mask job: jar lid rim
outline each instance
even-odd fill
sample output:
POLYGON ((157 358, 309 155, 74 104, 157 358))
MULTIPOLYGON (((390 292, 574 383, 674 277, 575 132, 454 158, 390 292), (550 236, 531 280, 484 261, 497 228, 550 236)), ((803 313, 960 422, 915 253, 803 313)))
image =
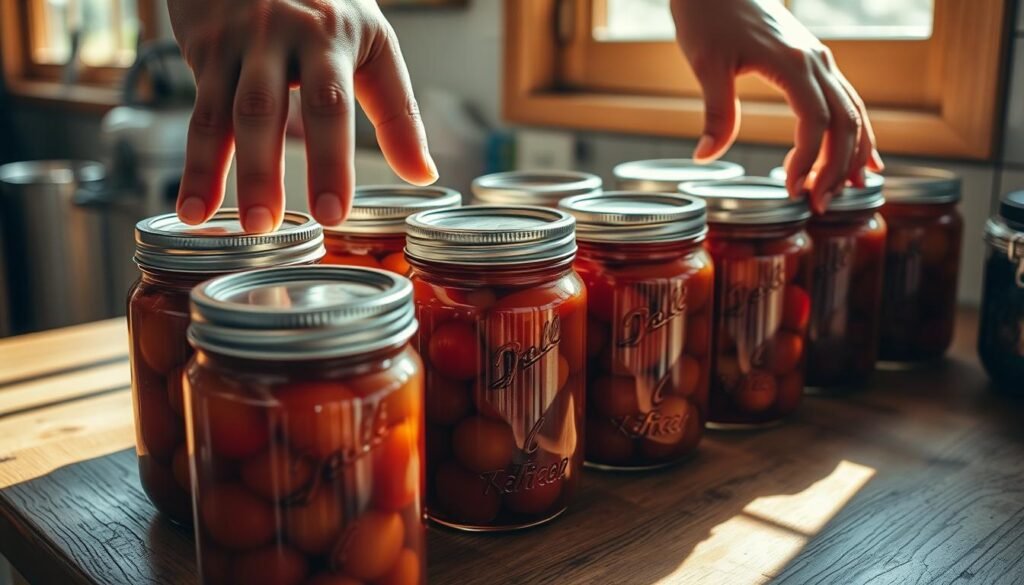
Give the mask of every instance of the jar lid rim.
POLYGON ((183 223, 175 213, 162 214, 138 221, 135 229, 136 251, 133 259, 142 268, 188 273, 217 273, 290 264, 302 264, 318 260, 325 255, 322 226, 305 213, 291 211, 284 211, 281 229, 271 232, 254 234, 245 232, 240 223, 240 211, 236 208, 222 208, 203 224, 195 226, 183 223))
POLYGON ((324 266, 279 267, 231 274, 208 280, 191 291, 191 322, 188 339, 196 347, 238 357, 279 360, 342 357, 369 353, 407 342, 416 329, 411 281, 388 271, 358 267, 324 266))

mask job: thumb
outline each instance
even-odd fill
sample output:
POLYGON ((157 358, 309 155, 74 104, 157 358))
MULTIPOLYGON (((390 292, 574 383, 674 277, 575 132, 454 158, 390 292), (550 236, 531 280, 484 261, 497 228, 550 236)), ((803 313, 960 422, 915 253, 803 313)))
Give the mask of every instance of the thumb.
POLYGON ((720 66, 698 77, 702 86, 705 105, 705 121, 703 133, 694 151, 693 158, 700 163, 710 162, 720 157, 734 142, 739 131, 738 114, 740 108, 736 92, 735 77, 728 67, 720 66))

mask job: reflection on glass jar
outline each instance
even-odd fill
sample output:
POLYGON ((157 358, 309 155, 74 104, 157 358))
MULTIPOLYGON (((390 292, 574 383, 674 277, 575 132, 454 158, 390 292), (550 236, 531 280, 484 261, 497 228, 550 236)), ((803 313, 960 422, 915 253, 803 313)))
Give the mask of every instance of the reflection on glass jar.
POLYGON ((302 583, 426 583, 425 539, 421 505, 422 467, 422 363, 408 343, 416 328, 410 282, 397 276, 365 269, 322 266, 263 270, 221 277, 196 288, 192 296, 195 319, 189 334, 197 353, 188 368, 186 397, 190 453, 194 467, 195 519, 199 569, 202 583, 209 585, 264 583, 295 585, 302 583))
POLYGON ((611 469, 642 469, 663 466, 693 454, 703 434, 709 380, 713 269, 710 257, 701 245, 707 232, 705 202, 688 196, 633 192, 611 192, 563 199, 562 209, 576 216, 579 248, 575 267, 586 285, 588 294, 587 354, 588 358, 586 457, 588 464, 611 469))
POLYGON ((980 320, 978 351, 983 364, 999 390, 1011 394, 1024 395, 1024 192, 1010 193, 1001 203, 998 216, 989 220, 986 226, 985 238, 988 245, 980 320))
POLYGON ((613 170, 617 190, 651 192, 676 194, 680 184, 686 182, 736 179, 745 175, 745 169, 737 164, 720 160, 703 163, 698 163, 691 159, 652 159, 626 162, 616 165, 613 170))
POLYGON ((908 167, 889 167, 885 174, 885 188, 886 202, 881 211, 888 229, 881 315, 879 359, 889 362, 918 362, 941 357, 949 347, 953 337, 962 233, 962 219, 956 207, 960 197, 960 179, 945 170, 908 167))
POLYGON ((134 258, 142 275, 129 292, 128 305, 133 400, 135 412, 136 443, 142 487, 157 509, 175 522, 186 524, 192 520, 188 461, 185 440, 182 376, 184 367, 193 352, 185 336, 189 321, 188 296, 194 286, 217 275, 253 268, 316 263, 324 254, 321 227, 305 214, 286 212, 281 230, 271 234, 243 236, 237 210, 224 209, 201 227, 182 224, 173 213, 142 220, 136 227, 137 250, 134 258))
MULTIPOLYGON (((833 199, 824 214, 812 217, 807 226, 813 247, 813 283, 811 289, 811 317, 809 325, 807 353, 806 386, 817 392, 826 392, 864 383, 873 371, 877 358, 883 270, 886 241, 886 223, 877 210, 885 203, 881 193, 883 180, 878 175, 868 174, 864 188, 847 187, 838 197, 833 199)), ((771 177, 785 180, 785 171, 780 167, 772 170, 771 177)))
POLYGON ((474 204, 483 205, 524 205, 556 208, 561 199, 572 196, 599 192, 602 188, 602 178, 588 173, 573 171, 512 171, 489 174, 479 177, 473 181, 472 190, 474 204))
POLYGON ((575 246, 573 218, 563 212, 537 208, 482 206, 420 213, 409 218, 407 257, 411 265, 417 314, 421 327, 416 343, 427 364, 425 408, 427 427, 427 514, 435 522, 466 530, 502 530, 530 526, 550 520, 565 510, 577 489, 583 458, 583 431, 586 295, 581 281, 572 268, 575 246))
POLYGON ((324 227, 325 245, 328 253, 323 260, 324 264, 344 265, 386 269, 406 276, 410 270, 404 256, 405 238, 405 218, 422 210, 457 207, 461 204, 461 194, 456 191, 442 187, 417 187, 405 185, 388 185, 384 186, 364 186, 356 188, 351 213, 341 225, 324 227))
POLYGON ((709 425, 718 428, 744 428, 776 422, 796 410, 800 403, 804 386, 807 331, 811 316, 810 280, 812 259, 810 239, 803 227, 810 214, 804 199, 790 199, 781 180, 749 177, 738 180, 688 183, 680 187, 683 193, 704 198, 708 206, 709 235, 706 244, 715 264, 715 292, 713 326, 715 342, 709 405, 709 425))

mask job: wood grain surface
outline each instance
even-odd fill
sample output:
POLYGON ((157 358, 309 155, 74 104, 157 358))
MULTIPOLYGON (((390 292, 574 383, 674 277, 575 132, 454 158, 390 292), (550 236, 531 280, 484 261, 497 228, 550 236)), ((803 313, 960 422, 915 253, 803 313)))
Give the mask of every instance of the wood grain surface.
MULTIPOLYGON (((755 432, 710 434, 693 460, 661 472, 638 474, 585 473, 583 489, 570 511, 551 525, 514 534, 474 535, 432 528, 429 539, 429 577, 434 584, 569 583, 766 583, 1024 583, 1024 403, 993 394, 974 356, 975 314, 964 311, 959 317, 956 345, 948 359, 912 371, 878 371, 867 389, 843 396, 809 397, 799 414, 780 427, 755 432)), ((159 517, 141 492, 135 465, 123 323, 114 321, 0 342, 0 551, 33 583, 194 583, 193 541, 188 533, 159 517)))

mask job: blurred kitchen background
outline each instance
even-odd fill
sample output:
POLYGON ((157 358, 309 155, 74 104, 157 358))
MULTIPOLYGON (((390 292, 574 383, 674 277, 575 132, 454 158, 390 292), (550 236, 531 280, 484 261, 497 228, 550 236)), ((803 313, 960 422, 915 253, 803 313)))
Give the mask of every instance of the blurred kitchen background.
MULTIPOLYGON (((5 73, 0 83, 0 162, 51 160, 99 162, 7 166, 0 174, 0 337, 123 314, 126 289, 134 278, 132 227, 142 217, 172 210, 182 163, 192 80, 176 55, 164 2, 149 0, 0 0, 0 47, 5 73)), ((407 60, 443 184, 468 192, 470 179, 485 172, 513 168, 580 168, 610 179, 611 167, 624 160, 690 156, 700 127, 700 104, 691 75, 670 43, 674 33, 665 0, 408 0, 383 2, 407 60), (615 55, 631 56, 628 65, 615 55)), ((983 223, 1001 194, 1024 185, 1024 23, 1013 0, 787 0, 798 17, 831 44, 839 62, 870 105, 886 162, 908 162, 952 169, 962 177, 965 234, 959 298, 966 304, 977 303, 980 293, 983 223)), ((746 80, 740 88, 750 99, 739 143, 725 158, 743 164, 751 174, 763 174, 783 160, 792 125, 776 94, 746 80)), ((358 130, 357 183, 365 184, 395 181, 374 144, 372 128, 362 119, 358 130)), ((289 137, 286 155, 289 207, 306 209, 303 147, 300 139, 289 137)))

